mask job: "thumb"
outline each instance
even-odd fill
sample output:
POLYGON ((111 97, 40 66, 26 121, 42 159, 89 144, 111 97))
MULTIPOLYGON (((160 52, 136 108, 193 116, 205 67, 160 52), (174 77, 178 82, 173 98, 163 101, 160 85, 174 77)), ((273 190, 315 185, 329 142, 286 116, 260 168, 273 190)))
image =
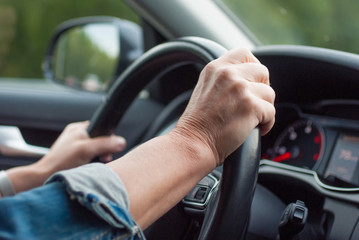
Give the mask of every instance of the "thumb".
POLYGON ((119 152, 125 149, 126 145, 126 141, 123 137, 112 135, 111 136, 95 137, 97 138, 88 139, 86 145, 88 145, 88 150, 90 155, 93 157, 101 155, 110 154, 114 153, 119 152))

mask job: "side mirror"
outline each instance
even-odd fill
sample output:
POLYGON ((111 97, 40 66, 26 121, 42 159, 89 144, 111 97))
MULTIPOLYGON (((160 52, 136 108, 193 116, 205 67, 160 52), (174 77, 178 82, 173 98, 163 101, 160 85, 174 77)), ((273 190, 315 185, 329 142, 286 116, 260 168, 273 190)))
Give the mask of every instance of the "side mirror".
POLYGON ((62 24, 57 28, 48 48, 43 65, 43 69, 45 77, 58 83, 68 86, 94 92, 105 91, 127 66, 137 58, 143 54, 142 31, 138 25, 132 22, 112 17, 88 17, 86 18, 73 19, 62 24))

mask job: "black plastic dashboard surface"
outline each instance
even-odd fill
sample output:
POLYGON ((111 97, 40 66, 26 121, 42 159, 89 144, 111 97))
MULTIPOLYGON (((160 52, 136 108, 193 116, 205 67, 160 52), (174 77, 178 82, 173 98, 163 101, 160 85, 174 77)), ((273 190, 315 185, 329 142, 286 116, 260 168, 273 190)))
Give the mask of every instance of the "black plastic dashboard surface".
POLYGON ((357 90, 359 86, 359 55, 311 47, 291 46, 270 46, 257 48, 254 52, 257 58, 269 69, 271 85, 276 93, 276 124, 270 133, 262 139, 262 158, 270 160, 263 160, 260 165, 258 182, 272 192, 286 204, 300 200, 306 201, 309 211, 308 223, 297 239, 354 239, 359 213, 358 209, 359 199, 359 95, 357 90), (318 144, 316 149, 309 149, 309 146, 318 144), (295 157, 294 162, 283 163, 295 157), (297 164, 297 160, 302 161, 306 164, 297 164))

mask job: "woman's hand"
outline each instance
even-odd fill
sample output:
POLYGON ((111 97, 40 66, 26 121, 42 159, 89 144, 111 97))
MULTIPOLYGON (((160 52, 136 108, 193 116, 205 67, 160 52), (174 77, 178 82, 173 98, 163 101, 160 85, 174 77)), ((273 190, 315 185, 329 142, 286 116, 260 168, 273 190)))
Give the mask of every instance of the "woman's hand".
POLYGON ((112 154, 123 150, 126 145, 125 139, 121 137, 113 135, 94 138, 90 138, 87 132, 87 129, 89 125, 88 121, 84 122, 72 123, 67 126, 51 148, 49 153, 38 162, 38 165, 44 165, 48 168, 51 168, 53 172, 65 169, 73 168, 90 162, 94 158, 97 156, 102 156, 101 158, 104 162, 108 162, 112 160, 112 154))
POLYGON ((47 178, 57 171, 68 169, 80 166, 88 163, 97 156, 102 156, 102 159, 105 163, 111 161, 113 152, 114 153, 122 151, 126 147, 126 142, 124 138, 117 136, 109 136, 93 138, 90 138, 87 132, 89 121, 84 122, 72 123, 67 126, 55 142, 48 153, 42 158, 39 161, 27 166, 17 167, 6 171, 14 188, 16 193, 28 190, 35 187, 42 185, 47 178))
POLYGON ((273 126, 275 119, 275 112, 274 105, 275 94, 273 90, 269 85, 269 73, 266 67, 259 62, 248 49, 238 49, 229 52, 223 56, 213 61, 207 65, 201 73, 198 83, 195 89, 185 112, 182 116, 173 132, 178 135, 184 137, 189 141, 201 142, 212 150, 215 161, 215 166, 222 164, 225 158, 240 146, 245 140, 256 126, 260 128, 262 135, 266 134, 273 126))
POLYGON ((181 200, 198 182, 218 165, 223 163, 224 159, 244 142, 255 127, 259 126, 262 134, 266 134, 274 124, 275 110, 273 105, 275 96, 273 89, 269 85, 269 76, 267 68, 260 64, 249 50, 240 49, 231 51, 208 64, 201 73, 197 84, 187 107, 174 129, 169 133, 146 142, 116 161, 112 161, 109 165, 121 178, 127 189, 130 201, 130 211, 136 222, 143 228, 147 227, 181 200))

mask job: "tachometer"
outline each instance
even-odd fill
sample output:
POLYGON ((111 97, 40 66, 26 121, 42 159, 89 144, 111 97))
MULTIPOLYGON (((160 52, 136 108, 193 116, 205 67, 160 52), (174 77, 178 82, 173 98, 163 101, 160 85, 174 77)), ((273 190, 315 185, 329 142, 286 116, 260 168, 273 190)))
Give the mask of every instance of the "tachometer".
POLYGON ((320 159, 323 143, 323 135, 321 130, 310 120, 303 119, 295 122, 285 129, 277 139, 274 145, 272 156, 273 161, 292 165, 305 168, 312 169, 316 162, 320 159))

